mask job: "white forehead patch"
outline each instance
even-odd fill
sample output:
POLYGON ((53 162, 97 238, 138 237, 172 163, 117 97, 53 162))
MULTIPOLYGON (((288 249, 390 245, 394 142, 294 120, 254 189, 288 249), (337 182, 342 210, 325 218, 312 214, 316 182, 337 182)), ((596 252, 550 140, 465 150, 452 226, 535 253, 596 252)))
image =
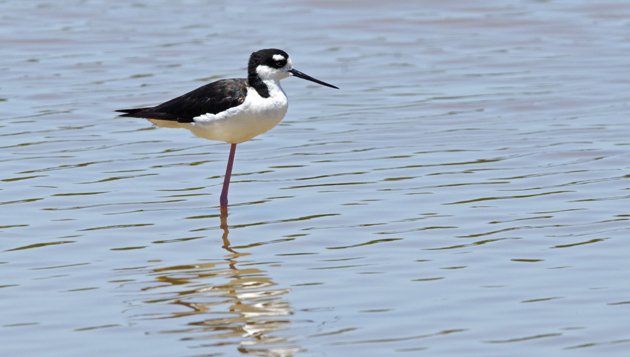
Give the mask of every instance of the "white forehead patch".
POLYGON ((274 54, 272 57, 272 58, 274 61, 278 61, 285 60, 285 57, 283 55, 279 54, 274 54))

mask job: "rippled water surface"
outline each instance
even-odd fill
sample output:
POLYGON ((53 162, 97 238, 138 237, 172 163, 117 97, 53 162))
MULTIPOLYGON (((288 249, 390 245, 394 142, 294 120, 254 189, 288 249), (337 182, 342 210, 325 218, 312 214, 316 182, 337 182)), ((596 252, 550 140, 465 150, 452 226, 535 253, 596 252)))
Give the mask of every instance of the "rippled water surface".
POLYGON ((367 1, 153 2, 68 1, 0 1, 0 148, 0 351, 3 356, 203 356, 260 355, 264 356, 415 355, 443 356, 586 355, 626 355, 630 345, 630 144, 629 103, 630 3, 626 1, 367 1), (222 222, 217 204, 229 145, 203 140, 182 129, 156 128, 144 120, 116 118, 113 109, 156 104, 218 78, 243 76, 249 52, 263 47, 281 47, 291 54, 296 68, 342 88, 338 91, 293 78, 282 82, 291 102, 287 117, 277 128, 237 148, 228 219, 222 222))

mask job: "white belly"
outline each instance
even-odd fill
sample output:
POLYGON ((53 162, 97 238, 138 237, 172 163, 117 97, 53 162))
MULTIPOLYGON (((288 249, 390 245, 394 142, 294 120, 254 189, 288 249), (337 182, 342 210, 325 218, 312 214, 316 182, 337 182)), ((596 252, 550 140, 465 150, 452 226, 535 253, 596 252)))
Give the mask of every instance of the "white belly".
POLYGON ((266 98, 261 97, 254 88, 248 88, 246 100, 240 105, 217 114, 205 114, 194 118, 194 123, 186 125, 195 135, 203 138, 237 144, 246 141, 271 129, 281 121, 286 113, 288 106, 287 98, 277 82, 272 85, 268 84, 270 96, 266 98))

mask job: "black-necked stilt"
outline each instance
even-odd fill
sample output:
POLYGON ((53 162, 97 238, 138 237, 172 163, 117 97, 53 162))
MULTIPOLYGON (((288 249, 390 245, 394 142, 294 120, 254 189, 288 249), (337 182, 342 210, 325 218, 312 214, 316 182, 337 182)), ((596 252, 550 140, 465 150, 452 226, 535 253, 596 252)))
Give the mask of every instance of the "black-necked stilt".
POLYGON ((278 81, 293 75, 332 88, 337 87, 309 76, 293 68, 288 53, 278 49, 262 49, 251 54, 249 61, 247 78, 225 79, 210 83, 183 95, 153 107, 116 110, 123 113, 121 117, 135 117, 144 118, 154 121, 168 121, 187 128, 197 135, 209 139, 231 143, 227 167, 220 199, 221 208, 227 207, 227 199, 236 145, 246 141, 269 130, 279 123, 287 112, 288 100, 278 81))

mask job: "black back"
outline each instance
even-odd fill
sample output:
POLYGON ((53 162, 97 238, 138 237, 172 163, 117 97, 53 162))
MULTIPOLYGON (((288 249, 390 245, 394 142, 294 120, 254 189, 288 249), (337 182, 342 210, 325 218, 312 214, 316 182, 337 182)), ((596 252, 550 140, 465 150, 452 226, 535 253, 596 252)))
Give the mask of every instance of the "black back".
POLYGON ((183 95, 153 107, 146 108, 126 109, 117 110, 117 112, 123 112, 122 117, 136 117, 152 119, 171 120, 183 123, 189 123, 194 121, 193 118, 207 113, 216 114, 243 103, 247 94, 247 79, 224 79, 205 85, 183 95))

